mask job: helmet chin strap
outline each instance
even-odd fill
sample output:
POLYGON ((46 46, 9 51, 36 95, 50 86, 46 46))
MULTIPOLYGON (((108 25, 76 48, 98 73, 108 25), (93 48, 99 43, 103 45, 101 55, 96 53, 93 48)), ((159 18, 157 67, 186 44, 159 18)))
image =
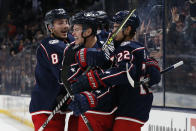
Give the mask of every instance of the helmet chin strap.
POLYGON ((86 43, 86 39, 90 37, 91 35, 92 37, 92 31, 91 34, 85 37, 84 35, 83 35, 85 30, 83 30, 82 33, 82 37, 84 40, 83 45, 84 43, 84 47, 86 43))

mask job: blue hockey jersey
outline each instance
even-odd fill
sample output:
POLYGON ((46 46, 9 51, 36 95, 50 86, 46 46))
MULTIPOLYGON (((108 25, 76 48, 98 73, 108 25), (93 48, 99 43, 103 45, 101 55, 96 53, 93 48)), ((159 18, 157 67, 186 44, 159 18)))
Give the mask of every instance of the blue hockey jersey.
POLYGON ((62 66, 62 62, 64 50, 66 48, 66 44, 71 42, 75 40, 74 39, 69 33, 68 35, 68 39, 65 41, 50 37, 43 39, 37 49, 36 55, 37 57, 37 64, 35 70, 35 74, 36 84, 32 91, 31 98, 30 107, 29 109, 30 113, 50 113, 54 108, 57 104, 56 100, 59 94, 64 91, 64 87, 60 84, 60 71, 62 66))
POLYGON ((140 43, 131 41, 127 41, 120 44, 118 48, 116 48, 114 52, 112 57, 114 65, 112 68, 108 69, 102 74, 100 74, 100 76, 104 82, 105 83, 108 85, 112 85, 127 84, 129 85, 129 83, 127 79, 127 70, 126 66, 128 67, 128 71, 132 77, 134 81, 139 81, 139 77, 141 76, 142 63, 147 57, 145 49, 140 43))
POLYGON ((147 88, 142 85, 139 87, 135 87, 133 88, 128 79, 127 74, 128 72, 132 78, 134 82, 138 82, 141 80, 140 79, 144 78, 144 70, 145 68, 143 63, 147 58, 146 52, 144 47, 140 43, 131 41, 126 41, 128 42, 123 42, 115 49, 114 56, 114 65, 112 68, 105 70, 105 72, 100 74, 100 77, 103 82, 107 85, 115 85, 115 102, 118 107, 118 109, 116 112, 116 119, 128 119, 131 121, 136 121, 141 124, 145 124, 143 123, 148 120, 149 116, 149 114, 152 104, 153 96, 151 92, 147 88))

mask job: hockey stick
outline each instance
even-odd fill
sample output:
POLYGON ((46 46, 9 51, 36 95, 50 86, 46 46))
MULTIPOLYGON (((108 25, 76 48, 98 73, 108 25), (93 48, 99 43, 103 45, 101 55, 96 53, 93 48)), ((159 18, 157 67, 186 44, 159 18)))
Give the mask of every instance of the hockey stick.
MULTIPOLYGON (((69 68, 68 68, 72 63, 72 56, 65 55, 62 62, 63 63, 62 66, 61 78, 64 86, 67 92, 67 93, 71 99, 72 100, 74 100, 74 94, 73 96, 72 92, 70 88, 70 85, 67 80, 68 79, 68 75, 67 75, 69 68)), ((93 131, 93 129, 85 115, 82 113, 81 116, 89 131, 93 131)), ((67 54, 72 54, 68 51, 72 51, 68 49, 67 52, 67 54)))
MULTIPOLYGON (((134 89, 135 85, 145 84, 146 83, 150 81, 150 78, 149 77, 144 79, 138 83, 134 83, 133 79, 130 79, 131 76, 130 75, 127 70, 127 77, 129 82, 134 89)), ((182 65, 183 65, 183 61, 181 61, 167 68, 160 72, 162 74, 166 72, 170 71, 182 65)))
MULTIPOLYGON (((136 9, 132 9, 134 10, 130 11, 126 18, 125 18, 118 28, 109 38, 103 45, 102 50, 105 51, 108 45, 112 43, 113 39, 116 37, 120 30, 121 30, 128 20, 134 13, 136 9)), ((84 75, 91 69, 91 65, 90 67, 89 65, 85 72, 82 73, 82 75, 84 75)))
MULTIPOLYGON (((160 72, 161 74, 165 74, 164 73, 172 70, 184 64, 183 61, 181 61, 177 63, 172 65, 169 67, 160 72)), ((144 84, 150 81, 150 80, 149 76, 148 78, 146 78, 139 82, 139 86, 141 84, 144 84)))
POLYGON ((69 97, 68 93, 67 95, 62 98, 62 99, 52 112, 44 123, 38 130, 39 131, 43 131, 45 127, 46 127, 49 122, 54 116, 57 112, 58 111, 59 111, 62 106, 69 97))

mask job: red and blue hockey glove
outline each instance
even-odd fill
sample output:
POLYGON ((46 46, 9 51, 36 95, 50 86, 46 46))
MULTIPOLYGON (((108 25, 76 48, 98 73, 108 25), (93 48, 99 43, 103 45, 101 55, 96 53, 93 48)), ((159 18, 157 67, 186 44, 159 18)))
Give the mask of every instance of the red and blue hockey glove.
POLYGON ((81 75, 77 80, 77 82, 73 83, 70 88, 71 88, 73 94, 79 93, 83 91, 89 91, 94 90, 101 86, 104 86, 105 88, 105 85, 101 79, 100 79, 98 74, 97 72, 93 72, 91 69, 90 71, 85 74, 87 75, 81 75))
POLYGON ((109 61, 104 54, 104 53, 101 49, 93 48, 84 48, 82 49, 81 49, 77 52, 76 59, 82 69, 86 69, 89 66, 100 66, 105 65, 109 63, 109 61))
POLYGON ((79 116, 80 114, 84 113, 88 110, 92 108, 96 107, 97 103, 97 99, 95 95, 92 93, 85 91, 86 92, 82 92, 78 94, 75 94, 74 96, 74 100, 72 101, 71 102, 68 107, 69 109, 73 111, 73 113, 75 116, 79 116))
POLYGON ((148 83, 149 86, 151 86, 155 84, 158 84, 159 83, 161 79, 160 68, 158 62, 154 59, 147 59, 146 63, 145 61, 146 67, 146 76, 150 78, 150 81, 148 83))

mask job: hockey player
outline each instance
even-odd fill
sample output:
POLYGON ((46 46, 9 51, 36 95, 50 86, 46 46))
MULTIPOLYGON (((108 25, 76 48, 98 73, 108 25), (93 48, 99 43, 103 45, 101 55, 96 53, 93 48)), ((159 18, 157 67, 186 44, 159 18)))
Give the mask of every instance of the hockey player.
MULTIPOLYGON (((70 86, 73 93, 77 93, 85 90, 89 91, 93 90, 98 89, 101 84, 99 83, 105 84, 107 88, 108 86, 115 85, 116 93, 116 103, 118 107, 117 111, 115 113, 115 120, 113 128, 113 131, 140 131, 142 127, 149 117, 149 113, 152 105, 153 95, 149 89, 151 86, 160 82, 160 70, 158 64, 158 62, 153 59, 148 58, 145 49, 141 43, 136 42, 132 40, 140 23, 138 16, 132 15, 127 22, 121 31, 117 35, 114 40, 115 49, 114 56, 114 67, 110 68, 99 74, 91 72, 91 75, 81 76, 77 79, 79 80, 70 86), (146 77, 150 77, 150 81, 144 85, 134 86, 140 81, 146 77)), ((125 19, 129 12, 127 11, 121 11, 117 12, 113 18, 113 32, 119 27, 121 22, 125 19)), ((89 58, 82 60, 86 62, 84 63, 89 63, 89 58)), ((86 57, 89 53, 87 50, 86 57)), ((96 58, 93 59, 96 60, 96 58)))
MULTIPOLYGON (((89 74, 94 71, 98 72, 102 70, 99 68, 108 68, 107 65, 108 60, 102 60, 104 53, 98 52, 99 56, 97 56, 92 52, 101 50, 102 45, 107 38, 98 36, 96 35, 97 31, 97 16, 96 12, 80 12, 73 16, 72 21, 73 27, 73 31, 72 35, 74 36, 75 40, 75 45, 69 47, 75 50, 67 52, 69 49, 65 50, 65 55, 76 56, 76 63, 73 63, 70 67, 70 76, 68 79, 70 83, 75 83, 73 82, 78 81, 78 77, 81 76, 83 72, 87 69, 86 63, 83 61, 86 57, 90 58, 88 65, 96 65, 93 62, 94 57, 101 58, 101 61, 97 60, 100 63, 105 61, 106 63, 100 67, 97 67, 90 71, 91 72, 84 75, 92 75, 89 74), (85 52, 89 52, 88 56, 86 56, 85 52)), ((111 90, 111 86, 107 88, 101 88, 92 92, 88 92, 86 91, 79 94, 75 94, 74 101, 72 101, 68 107, 74 111, 74 115, 70 116, 68 127, 68 131, 86 131, 88 130, 82 119, 79 115, 81 113, 86 112, 85 114, 93 128, 94 131, 105 131, 112 130, 113 120, 114 122, 114 117, 113 113, 116 109, 113 103, 111 90), (85 95, 88 99, 84 98, 85 95)), ((103 83, 102 87, 106 86, 103 83)))
MULTIPOLYGON (((63 55, 63 53, 67 43, 74 41, 74 39, 71 34, 68 33, 69 25, 69 17, 67 13, 64 9, 54 9, 46 13, 44 21, 46 28, 48 32, 49 36, 42 40, 39 46, 38 46, 36 55, 37 57, 37 64, 35 70, 36 86, 33 88, 31 96, 30 108, 29 109, 32 116, 32 120, 34 125, 35 131, 39 129, 48 117, 58 103, 58 98, 62 96, 60 95, 65 93, 64 87, 60 83, 60 77, 59 79, 63 55)), ((65 121, 65 114, 64 110, 60 110, 43 130, 48 131, 64 131, 65 121)))

